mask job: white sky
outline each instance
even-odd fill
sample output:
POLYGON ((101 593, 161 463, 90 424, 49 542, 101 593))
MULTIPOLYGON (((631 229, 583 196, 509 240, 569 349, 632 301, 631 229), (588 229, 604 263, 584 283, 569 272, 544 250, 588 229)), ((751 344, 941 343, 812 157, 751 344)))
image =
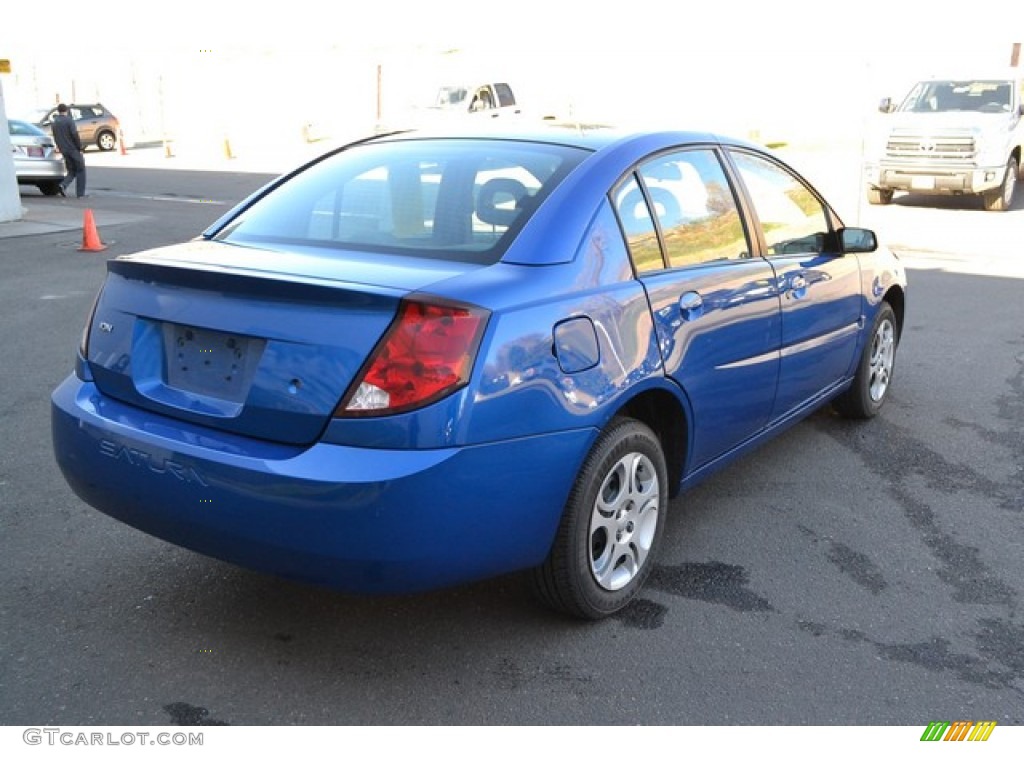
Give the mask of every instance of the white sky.
POLYGON ((1014 0, 989 0, 983 3, 958 3, 922 0, 728 0, 694 3, 683 0, 646 0, 642 2, 599 3, 594 0, 519 0, 494 4, 471 0, 364 0, 360 2, 313 0, 258 5, 250 0, 141 0, 103 5, 106 13, 90 12, 81 0, 48 0, 45 11, 54 35, 39 36, 28 24, 5 22, 0 30, 0 45, 23 52, 34 47, 75 60, 108 46, 146 50, 238 46, 297 48, 328 44, 369 48, 484 45, 526 55, 535 50, 582 50, 624 46, 635 50, 656 45, 707 49, 722 46, 745 46, 762 51, 860 49, 895 58, 921 49, 973 50, 1024 37, 1024 3, 1014 0))
MULTIPOLYGON (((469 78, 510 80, 523 97, 571 102, 579 112, 618 109, 615 119, 641 112, 676 121, 714 113, 736 121, 756 113, 765 119, 781 117, 771 112, 816 107, 836 120, 859 112, 882 95, 899 96, 905 82, 923 74, 975 65, 985 68, 1008 64, 1012 42, 1024 42, 1024 0, 989 0, 981 4, 912 0, 643 0, 608 3, 591 0, 304 0, 259 5, 251 0, 142 0, 106 4, 99 14, 83 0, 47 0, 45 37, 23 23, 0 23, 0 58, 10 58, 17 74, 4 76, 8 103, 72 98, 110 101, 152 123, 152 108, 127 104, 151 97, 158 76, 162 87, 181 89, 181 103, 222 110, 224 102, 278 101, 281 114, 306 109, 341 92, 363 112, 373 112, 373 75, 363 71, 365 62, 384 63, 384 94, 392 100, 411 100, 435 89, 455 60, 469 78), (312 58, 315 51, 331 49, 336 58, 312 58), (456 49, 459 56, 440 56, 441 51, 456 49)), ((160 109, 178 114, 182 109, 165 94, 160 109)))

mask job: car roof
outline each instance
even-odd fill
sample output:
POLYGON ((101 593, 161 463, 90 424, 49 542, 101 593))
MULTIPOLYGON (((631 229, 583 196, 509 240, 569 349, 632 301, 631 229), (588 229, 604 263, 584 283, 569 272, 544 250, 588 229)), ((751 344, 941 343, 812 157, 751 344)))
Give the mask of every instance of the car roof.
POLYGON ((989 82, 993 81, 1000 82, 1014 82, 1021 83, 1024 78, 1024 74, 1011 70, 1005 71, 986 71, 975 74, 953 74, 941 73, 923 78, 918 82, 989 82))
POLYGON ((511 120, 500 126, 489 123, 482 127, 464 123, 435 130, 419 129, 396 132, 366 139, 366 143, 377 143, 423 139, 456 140, 489 139, 557 144, 595 151, 618 145, 646 147, 648 152, 664 147, 701 143, 723 143, 740 146, 757 146, 742 140, 724 137, 705 131, 691 131, 675 129, 657 130, 633 130, 617 126, 550 121, 524 122, 511 120))

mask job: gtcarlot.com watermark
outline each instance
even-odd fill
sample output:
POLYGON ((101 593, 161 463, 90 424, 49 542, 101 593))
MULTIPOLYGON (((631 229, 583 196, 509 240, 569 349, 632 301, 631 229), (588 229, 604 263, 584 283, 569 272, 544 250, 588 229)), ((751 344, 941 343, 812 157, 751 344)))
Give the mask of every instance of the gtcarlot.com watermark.
POLYGON ((69 746, 203 746, 204 733, 131 731, 112 732, 88 731, 50 727, 25 729, 22 734, 22 739, 26 745, 69 746))

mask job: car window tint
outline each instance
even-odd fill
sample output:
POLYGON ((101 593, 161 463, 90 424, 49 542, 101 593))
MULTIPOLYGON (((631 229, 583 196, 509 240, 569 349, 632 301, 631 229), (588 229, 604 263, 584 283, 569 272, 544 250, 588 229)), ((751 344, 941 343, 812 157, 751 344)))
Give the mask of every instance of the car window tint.
POLYGON ((21 121, 12 121, 8 121, 9 134, 12 136, 45 136, 44 132, 32 125, 21 121))
POLYGON ((387 251, 439 258, 453 258, 486 263, 499 259, 507 244, 544 197, 588 153, 584 150, 553 145, 487 140, 416 140, 360 145, 330 157, 299 174, 246 211, 218 237, 227 241, 253 243, 281 243, 387 251))
POLYGON ((627 243, 634 266, 638 274, 664 269, 664 262, 655 224, 642 190, 635 176, 631 176, 614 193, 613 200, 627 243))
POLYGON ((515 100, 514 95, 510 87, 504 83, 495 83, 495 89, 499 102, 500 106, 511 106, 515 104, 515 100))
POLYGON ((661 156, 641 166, 640 174, 661 229, 669 267, 679 267, 728 259, 749 258, 750 251, 742 221, 732 190, 716 153, 710 149, 695 149, 661 156))
POLYGON ((829 227, 827 214, 821 202, 809 188, 783 167, 763 157, 741 152, 733 152, 732 156, 750 196, 761 226, 768 254, 773 255, 808 253, 821 254, 829 227))

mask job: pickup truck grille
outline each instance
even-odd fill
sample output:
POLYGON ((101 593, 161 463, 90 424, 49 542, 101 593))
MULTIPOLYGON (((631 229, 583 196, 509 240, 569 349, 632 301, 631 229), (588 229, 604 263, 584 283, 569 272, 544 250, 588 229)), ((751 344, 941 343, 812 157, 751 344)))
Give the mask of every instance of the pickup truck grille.
POLYGON ((889 158, 907 160, 948 161, 972 161, 975 154, 974 138, 970 135, 939 135, 903 134, 894 132, 889 138, 886 151, 889 158))

